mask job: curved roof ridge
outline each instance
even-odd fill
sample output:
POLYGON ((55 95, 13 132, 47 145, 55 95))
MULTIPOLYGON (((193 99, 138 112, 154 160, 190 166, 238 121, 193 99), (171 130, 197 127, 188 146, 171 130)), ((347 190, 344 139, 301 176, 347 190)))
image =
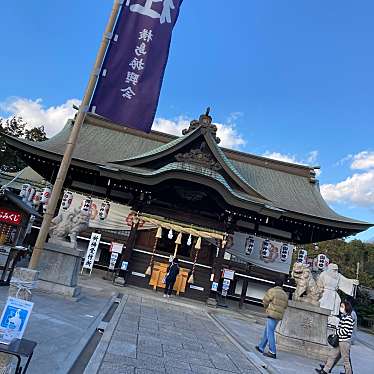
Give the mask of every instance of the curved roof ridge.
POLYGON ((171 141, 153 149, 143 153, 126 159, 113 161, 112 163, 116 163, 139 160, 165 151, 166 151, 183 142, 184 141, 198 130, 198 128, 193 131, 187 134, 177 138, 171 141))

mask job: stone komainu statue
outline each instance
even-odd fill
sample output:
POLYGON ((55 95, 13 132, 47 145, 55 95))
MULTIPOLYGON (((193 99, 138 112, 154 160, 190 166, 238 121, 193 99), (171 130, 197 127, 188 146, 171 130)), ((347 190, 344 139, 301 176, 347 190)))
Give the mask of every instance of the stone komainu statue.
POLYGON ((319 306, 319 301, 323 293, 323 287, 318 280, 316 282, 309 268, 301 263, 295 263, 292 272, 291 276, 295 279, 296 283, 296 289, 293 295, 293 300, 298 301, 306 302, 315 305, 319 306))
POLYGON ((76 248, 77 242, 77 235, 88 227, 89 219, 89 213, 81 211, 79 208, 72 211, 61 211, 58 216, 52 219, 52 225, 50 229, 51 240, 59 240, 66 241, 68 236, 70 237, 70 241, 76 248))

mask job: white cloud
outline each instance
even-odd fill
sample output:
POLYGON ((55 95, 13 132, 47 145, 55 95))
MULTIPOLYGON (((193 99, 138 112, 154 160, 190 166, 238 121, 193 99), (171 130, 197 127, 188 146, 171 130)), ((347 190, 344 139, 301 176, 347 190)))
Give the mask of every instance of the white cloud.
POLYGON ((353 156, 353 161, 351 165, 351 169, 358 170, 367 170, 373 168, 374 168, 374 151, 363 151, 353 156))
POLYGON ((317 150, 313 150, 307 154, 306 159, 298 159, 297 155, 287 154, 283 154, 279 152, 275 152, 267 151, 261 156, 281 161, 298 164, 305 165, 310 165, 316 162, 316 161, 318 157, 319 153, 317 150))
POLYGON ((152 126, 152 130, 154 130, 178 136, 182 136, 182 130, 188 128, 189 126, 190 121, 186 118, 182 116, 181 116, 173 120, 171 120, 163 118, 155 118, 154 122, 152 126))
MULTIPOLYGON (((279 152, 273 152, 267 151, 261 156, 273 159, 290 163, 303 165, 308 166, 314 164, 318 157, 319 153, 316 149, 313 151, 309 152, 305 160, 299 160, 296 155, 288 154, 283 154, 279 152)), ((317 177, 319 177, 322 173, 320 169, 314 169, 317 177)))
POLYGON ((47 134, 49 137, 55 134, 61 130, 69 118, 73 118, 76 112, 73 108, 73 105, 80 106, 80 100, 76 99, 70 99, 61 105, 45 108, 42 99, 31 100, 24 98, 16 97, 7 100, 6 102, 0 103, 0 108, 11 116, 20 116, 32 126, 39 126, 43 125, 47 134))
MULTIPOLYGON (((7 100, 6 102, 0 103, 0 108, 11 116, 15 115, 20 116, 32 126, 37 126, 44 125, 46 132, 49 137, 60 131, 69 118, 73 118, 76 112, 73 108, 73 105, 80 105, 79 99, 70 99, 58 106, 44 107, 42 99, 32 100, 25 98, 16 97, 7 100)), ((220 146, 235 149, 239 149, 246 143, 241 134, 239 134, 233 121, 241 116, 241 112, 231 113, 227 124, 216 123, 218 136, 221 140, 220 146)), ((180 116, 173 120, 162 118, 156 118, 153 125, 153 129, 159 131, 180 136, 182 134, 182 130, 189 127, 190 120, 186 117, 180 116)))
MULTIPOLYGON (((217 135, 221 140, 221 146, 233 149, 239 149, 245 145, 245 141, 241 134, 239 134, 234 123, 225 124, 215 123, 217 127, 217 135)), ((162 118, 156 118, 152 127, 152 129, 158 131, 167 133, 179 136, 182 134, 182 130, 189 127, 190 120, 185 117, 181 116, 173 120, 162 118)))
POLYGON ((314 150, 310 152, 309 153, 306 162, 307 160, 308 164, 312 164, 316 162, 319 154, 318 150, 314 150))
POLYGON ((295 155, 287 154, 282 154, 278 152, 273 152, 267 151, 261 156, 281 161, 282 161, 290 163, 303 164, 302 162, 297 160, 295 155))
POLYGON ((231 149, 239 149, 246 144, 246 142, 242 136, 238 133, 234 124, 226 124, 214 123, 217 127, 217 134, 221 141, 220 145, 231 149))
POLYGON ((353 204, 354 205, 374 209, 374 169, 363 173, 356 173, 349 177, 343 181, 336 184, 326 184, 321 186, 321 192, 324 198, 329 202, 336 202, 353 204))
POLYGON ((227 118, 226 122, 230 124, 234 124, 236 121, 238 119, 242 117, 243 117, 244 113, 243 112, 237 111, 238 112, 234 112, 230 113, 228 117, 227 118))

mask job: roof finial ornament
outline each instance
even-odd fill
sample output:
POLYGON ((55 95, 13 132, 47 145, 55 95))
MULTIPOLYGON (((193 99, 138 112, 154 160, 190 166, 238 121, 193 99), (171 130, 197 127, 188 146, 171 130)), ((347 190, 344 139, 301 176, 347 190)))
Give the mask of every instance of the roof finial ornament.
POLYGON ((211 107, 207 107, 206 111, 205 113, 200 115, 199 120, 192 120, 188 129, 184 129, 182 132, 183 135, 185 135, 196 129, 200 127, 202 127, 204 132, 210 132, 217 144, 221 143, 220 142, 220 140, 216 135, 217 131, 217 127, 213 124, 212 123, 212 117, 209 115, 211 107))

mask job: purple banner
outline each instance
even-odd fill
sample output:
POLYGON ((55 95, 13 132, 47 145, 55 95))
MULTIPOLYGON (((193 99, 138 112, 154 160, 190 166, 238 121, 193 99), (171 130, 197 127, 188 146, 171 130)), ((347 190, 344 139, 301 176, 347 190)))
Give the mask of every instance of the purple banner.
POLYGON ((156 111, 165 68, 167 61, 172 32, 178 16, 180 6, 183 0, 126 0, 122 6, 104 62, 94 95, 91 103, 90 110, 95 113, 125 126, 135 128, 146 132, 150 132, 156 111))

